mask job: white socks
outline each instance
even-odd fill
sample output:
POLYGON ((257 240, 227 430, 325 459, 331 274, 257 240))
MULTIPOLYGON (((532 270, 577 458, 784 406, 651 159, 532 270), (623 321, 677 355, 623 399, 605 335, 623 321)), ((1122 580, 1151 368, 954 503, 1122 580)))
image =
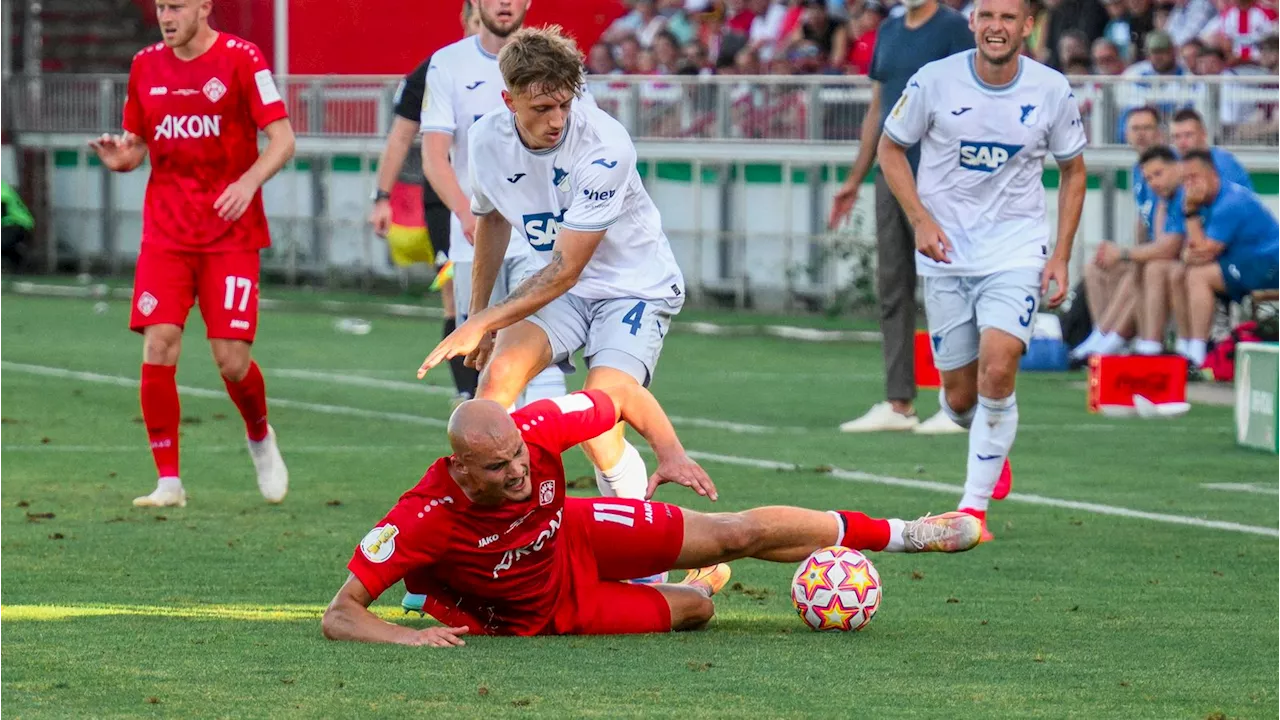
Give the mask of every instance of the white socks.
POLYGON ((1175 353, 1186 358, 1188 354, 1188 340, 1178 336, 1175 340, 1175 353))
POLYGON ((1125 348, 1126 340, 1117 331, 1112 331, 1103 336, 1096 350, 1097 353, 1103 355, 1111 355, 1119 353, 1125 348))
POLYGON ((1187 339, 1186 357, 1197 366, 1203 366, 1207 351, 1206 340, 1202 339, 1187 339))
POLYGON ((545 369, 530 381, 517 401, 517 407, 522 407, 538 400, 559 397, 567 394, 564 373, 557 366, 553 365, 545 369))
POLYGON ((883 552, 906 552, 906 544, 903 538, 903 532, 905 528, 905 521, 895 518, 891 518, 887 520, 889 527, 889 539, 888 543, 883 550, 883 552))
POLYGON ((598 490, 603 497, 619 497, 631 499, 643 499, 647 490, 649 477, 643 459, 636 448, 624 439, 624 450, 621 458, 614 467, 606 471, 596 468, 594 469, 598 490))
POLYGON ((1164 349, 1162 344, 1158 341, 1141 339, 1135 341, 1133 345, 1134 352, 1138 355, 1149 356, 1162 355, 1164 349))
POLYGON ((1104 335, 1096 326, 1087 338, 1079 345, 1070 352, 1070 357, 1081 360, 1097 350, 1094 350, 1104 337, 1104 335))
POLYGON ((158 480, 158 489, 168 492, 172 492, 181 491, 183 487, 179 477, 167 476, 169 477, 160 477, 158 480))
POLYGON ((985 511, 988 507, 992 492, 999 479, 1005 461, 1015 439, 1018 420, 1016 394, 1012 394, 1006 398, 994 399, 979 395, 977 408, 969 436, 969 452, 964 494, 959 507, 985 511))

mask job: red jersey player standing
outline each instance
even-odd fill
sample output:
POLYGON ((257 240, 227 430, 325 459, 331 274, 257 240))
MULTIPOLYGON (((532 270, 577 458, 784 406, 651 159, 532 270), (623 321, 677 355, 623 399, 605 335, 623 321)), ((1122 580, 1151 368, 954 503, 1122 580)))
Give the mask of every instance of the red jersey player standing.
POLYGON ((509 415, 501 405, 489 400, 468 401, 455 410, 448 426, 453 455, 437 460, 424 476, 362 540, 348 564, 350 575, 324 614, 322 630, 331 639, 445 647, 465 644, 459 636, 466 633, 503 635, 655 633, 704 627, 715 611, 710 597, 730 579, 727 562, 746 556, 776 562, 799 562, 816 549, 833 545, 888 552, 958 552, 977 546, 982 523, 968 514, 954 512, 910 521, 872 518, 860 513, 775 506, 730 513, 701 513, 664 503, 616 497, 567 498, 561 453, 626 421, 649 442, 659 463, 648 484, 647 499, 660 483, 676 482, 716 501, 716 491, 709 477, 685 452, 662 408, 648 391, 637 384, 626 384, 534 402, 509 415), (382 621, 367 608, 380 594, 403 578, 407 591, 426 595, 424 610, 446 626, 420 630, 382 621), (622 581, 676 569, 692 570, 681 583, 647 585, 622 581))
POLYGON ((138 506, 184 506, 187 498, 179 477, 179 400, 175 376, 185 321, 192 305, 198 301, 214 358, 229 393, 244 419, 260 491, 268 502, 281 503, 288 489, 288 474, 268 420, 263 375, 249 353, 257 327, 259 251, 271 243, 259 188, 293 156, 294 136, 282 98, 256 45, 210 28, 208 21, 212 0, 157 0, 156 9, 164 41, 138 52, 131 67, 121 136, 104 135, 90 143, 106 167, 119 172, 132 171, 150 154, 152 166, 144 204, 142 241, 136 269, 130 328, 144 336, 140 397, 143 417, 160 478, 156 490, 133 501, 138 506), (270 140, 259 157, 258 132, 261 128, 270 140))

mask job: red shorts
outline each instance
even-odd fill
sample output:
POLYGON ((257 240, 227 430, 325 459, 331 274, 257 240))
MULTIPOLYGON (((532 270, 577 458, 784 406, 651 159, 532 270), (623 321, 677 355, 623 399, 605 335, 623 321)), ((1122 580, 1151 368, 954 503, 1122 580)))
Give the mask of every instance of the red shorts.
POLYGON ((233 250, 222 252, 189 252, 148 245, 144 245, 139 255, 135 275, 130 329, 138 333, 148 326, 162 324, 184 326, 191 307, 198 299, 208 338, 241 340, 252 342, 256 334, 259 298, 260 255, 257 249, 233 250))
POLYGON ((678 557, 684 541, 683 514, 679 507, 663 503, 615 498, 565 498, 564 549, 567 553, 572 590, 557 609, 554 619, 544 632, 548 634, 622 634, 667 632, 671 630, 670 607, 662 594, 652 587, 620 582, 671 570, 678 557))

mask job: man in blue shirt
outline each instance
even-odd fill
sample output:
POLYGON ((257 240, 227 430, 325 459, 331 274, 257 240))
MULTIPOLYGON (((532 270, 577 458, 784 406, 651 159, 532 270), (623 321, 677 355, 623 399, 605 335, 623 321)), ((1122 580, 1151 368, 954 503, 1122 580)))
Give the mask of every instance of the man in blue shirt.
POLYGON ((1208 150, 1194 150, 1185 154, 1181 163, 1183 180, 1184 210, 1187 245, 1184 254, 1187 325, 1190 329, 1188 357, 1197 367, 1204 362, 1207 340, 1214 316, 1217 295, 1224 295, 1236 302, 1254 291, 1280 288, 1280 224, 1252 191, 1220 176, 1214 157, 1208 150))
MULTIPOLYGON (((933 432, 968 432, 941 412, 922 424, 915 413, 914 339, 917 319, 914 230, 882 177, 876 179, 875 202, 877 246, 877 280, 886 382, 886 401, 874 405, 864 416, 840 425, 844 432, 862 432, 887 430, 933 432)), ((872 82, 872 99, 862 125, 858 153, 846 182, 834 197, 828 225, 833 230, 847 218, 856 203, 864 179, 872 169, 883 124, 912 76, 926 64, 974 47, 974 36, 965 17, 935 0, 904 0, 905 13, 885 20, 879 28, 869 73, 872 82)), ((913 173, 918 165, 920 152, 918 144, 907 151, 913 173)))
POLYGON ((1223 180, 1241 185, 1248 189, 1253 190, 1250 176, 1234 155, 1223 149, 1216 147, 1210 147, 1208 136, 1201 116, 1196 110, 1188 108, 1179 111, 1173 116, 1172 131, 1172 139, 1178 154, 1185 157, 1192 150, 1206 150, 1210 153, 1218 176, 1223 180))

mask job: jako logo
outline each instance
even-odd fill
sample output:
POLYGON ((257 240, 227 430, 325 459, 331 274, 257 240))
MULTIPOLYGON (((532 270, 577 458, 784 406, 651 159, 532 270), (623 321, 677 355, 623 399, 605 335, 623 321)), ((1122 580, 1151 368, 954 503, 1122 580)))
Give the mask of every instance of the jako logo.
POLYGON ((549 212, 528 214, 524 215, 523 220, 524 233, 533 249, 542 252, 547 252, 552 250, 561 223, 564 219, 564 209, 557 214, 553 214, 549 212))
POLYGON ((200 115, 178 116, 166 115, 160 124, 156 126, 154 135, 155 139, 182 139, 212 137, 220 137, 220 115, 200 115))
POLYGON ((499 539, 499 535, 495 534, 480 539, 478 543, 478 548, 483 548, 499 539))
POLYGON ((982 172, 993 172, 1001 167, 1024 146, 987 142, 961 141, 959 163, 961 167, 982 172))
POLYGON ((615 190, 602 191, 594 192, 588 189, 583 189, 583 195, 589 200, 595 202, 605 202, 614 196, 617 191, 615 190))

